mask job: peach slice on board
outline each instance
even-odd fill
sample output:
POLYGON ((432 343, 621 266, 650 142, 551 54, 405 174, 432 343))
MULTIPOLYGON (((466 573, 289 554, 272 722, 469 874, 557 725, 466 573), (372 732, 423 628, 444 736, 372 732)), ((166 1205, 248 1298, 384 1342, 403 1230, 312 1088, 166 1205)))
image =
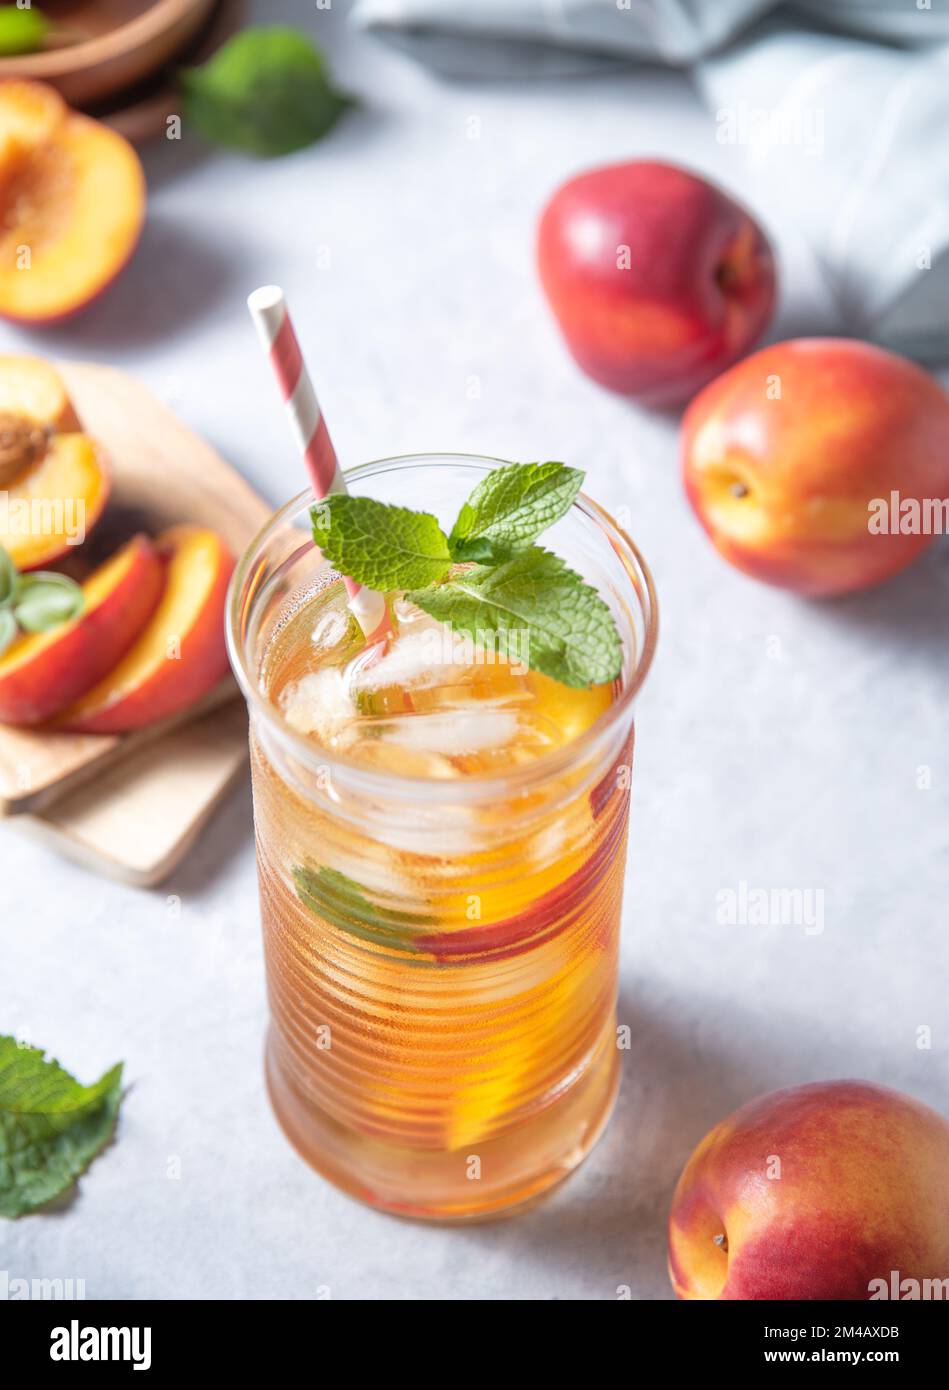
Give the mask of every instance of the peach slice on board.
POLYGON ((80 432, 81 426, 61 378, 50 364, 37 357, 21 355, 0 355, 0 415, 16 416, 59 433, 80 432))
POLYGON ((21 571, 45 567, 82 543, 101 515, 109 493, 109 480, 101 450, 91 438, 81 434, 53 435, 44 454, 8 482, 0 494, 0 544, 6 549, 17 568, 21 571))
POLYGON ((123 137, 95 120, 68 111, 64 118, 42 129, 42 122, 24 119, 23 106, 36 98, 27 91, 37 84, 0 82, 0 316, 25 323, 57 322, 79 311, 107 287, 130 259, 142 231, 146 200, 145 178, 136 152, 123 137))
POLYGON ((156 542, 166 561, 167 575, 163 595, 151 619, 119 664, 53 721, 56 728, 85 733, 117 734, 140 728, 176 714, 202 698, 226 675, 228 668, 224 634, 224 610, 227 587, 235 561, 219 536, 209 529, 183 524, 164 533, 156 542))
POLYGON ((93 573, 82 587, 84 606, 80 616, 48 632, 22 635, 0 658, 0 722, 29 726, 46 720, 80 696, 116 665, 150 618, 160 598, 165 581, 165 566, 149 538, 138 534, 93 573))

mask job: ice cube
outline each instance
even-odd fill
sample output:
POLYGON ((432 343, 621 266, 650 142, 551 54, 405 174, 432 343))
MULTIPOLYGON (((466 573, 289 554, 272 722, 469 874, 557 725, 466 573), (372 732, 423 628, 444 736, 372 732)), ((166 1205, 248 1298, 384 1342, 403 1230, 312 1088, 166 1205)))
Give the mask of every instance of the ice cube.
POLYGON ((297 681, 290 684, 281 694, 280 703, 285 718, 292 728, 302 734, 314 735, 329 746, 356 718, 356 710, 348 690, 343 670, 337 667, 327 667, 307 674, 297 681))
POLYGON ((351 664, 350 676, 351 687, 358 692, 370 692, 389 687, 412 688, 440 682, 454 666, 454 640, 444 625, 432 622, 400 634, 382 658, 374 653, 366 653, 351 664))
POLYGON ((505 747, 517 737, 519 724, 517 714, 511 711, 468 706, 465 710, 419 715, 407 715, 387 720, 365 721, 364 725, 375 726, 378 737, 411 750, 437 753, 451 757, 483 752, 505 747))
POLYGON ((323 655, 342 645, 350 637, 351 627, 351 616, 345 606, 326 609, 321 613, 311 633, 311 641, 319 654, 323 655))

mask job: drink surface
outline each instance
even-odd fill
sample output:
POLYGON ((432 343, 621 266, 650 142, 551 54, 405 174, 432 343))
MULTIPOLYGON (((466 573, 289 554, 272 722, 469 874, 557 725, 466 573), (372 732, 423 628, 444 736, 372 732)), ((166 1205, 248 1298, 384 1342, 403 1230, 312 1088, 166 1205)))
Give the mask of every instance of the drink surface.
POLYGON ((379 772, 437 781, 450 801, 434 806, 423 782, 416 801, 351 803, 329 778, 318 793, 304 787, 257 730, 252 738, 261 897, 272 1018, 268 1065, 274 1107, 291 1138, 316 1167, 367 1201, 416 1215, 466 1218, 528 1200, 574 1167, 595 1139, 612 1103, 616 1080, 614 1010, 632 735, 608 766, 562 770, 541 792, 464 805, 465 784, 475 777, 501 778, 574 741, 608 710, 616 694, 610 686, 576 691, 473 645, 400 600, 393 605, 397 635, 386 652, 368 654, 339 583, 298 599, 278 625, 260 665, 262 689, 295 731, 329 754, 379 772))

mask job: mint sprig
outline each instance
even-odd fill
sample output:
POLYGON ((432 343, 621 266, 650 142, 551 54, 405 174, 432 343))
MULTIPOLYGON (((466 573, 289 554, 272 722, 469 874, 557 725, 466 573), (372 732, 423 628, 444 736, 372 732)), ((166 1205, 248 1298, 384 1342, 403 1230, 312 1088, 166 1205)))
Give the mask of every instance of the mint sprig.
POLYGON ((80 616, 84 607, 82 588, 67 576, 53 571, 41 571, 20 575, 7 551, 0 546, 0 657, 22 632, 39 633, 48 631, 80 616))
POLYGON ((583 473, 558 462, 505 465, 493 470, 474 488, 447 538, 433 516, 373 500, 335 493, 312 508, 313 539, 337 570, 369 588, 385 592, 402 590, 420 608, 477 640, 491 633, 500 653, 523 662, 568 686, 581 688, 616 679, 622 668, 622 644, 610 610, 599 594, 559 557, 534 544, 537 536, 569 511, 583 481, 583 473))
POLYGON ((0 1035, 0 1216, 11 1218, 31 1212, 68 1189, 111 1138, 121 1100, 122 1063, 111 1068, 95 1084, 83 1086, 54 1060, 45 1058, 42 1051, 22 1045, 13 1037, 0 1035))
POLYGON ((266 158, 292 153, 321 139, 354 100, 334 88, 323 53, 307 35, 288 26, 268 26, 245 29, 224 44, 205 65, 186 70, 180 75, 186 120, 209 140, 266 158))
POLYGON ((497 468, 485 477, 462 507, 448 540, 453 560, 495 563, 509 559, 513 552, 532 543, 539 535, 569 510, 582 485, 584 473, 558 462, 544 462, 497 468))

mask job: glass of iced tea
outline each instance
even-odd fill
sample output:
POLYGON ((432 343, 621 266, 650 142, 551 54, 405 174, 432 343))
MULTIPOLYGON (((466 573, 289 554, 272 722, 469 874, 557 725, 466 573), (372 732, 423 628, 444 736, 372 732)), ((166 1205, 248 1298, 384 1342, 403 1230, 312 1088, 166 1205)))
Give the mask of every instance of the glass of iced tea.
MULTIPOLYGON (((242 557, 232 584, 228 631, 233 666, 248 702, 262 919, 271 1017, 265 1068, 273 1107, 286 1134, 309 1163, 341 1188, 373 1205, 408 1216, 444 1220, 479 1219, 530 1203, 567 1175, 589 1152, 609 1118, 618 1084, 615 1008, 633 737, 633 702, 650 664, 657 637, 652 578, 631 541, 598 506, 581 495, 545 539, 610 605, 624 644, 623 673, 613 685, 572 689, 443 626, 397 595, 387 596, 395 632, 383 654, 369 648, 347 606, 343 583, 312 544, 309 513, 313 495, 305 492, 279 511, 242 557)), ((346 473, 351 492, 434 513, 447 528, 478 481, 502 461, 458 455, 425 455, 375 461, 346 473)))

